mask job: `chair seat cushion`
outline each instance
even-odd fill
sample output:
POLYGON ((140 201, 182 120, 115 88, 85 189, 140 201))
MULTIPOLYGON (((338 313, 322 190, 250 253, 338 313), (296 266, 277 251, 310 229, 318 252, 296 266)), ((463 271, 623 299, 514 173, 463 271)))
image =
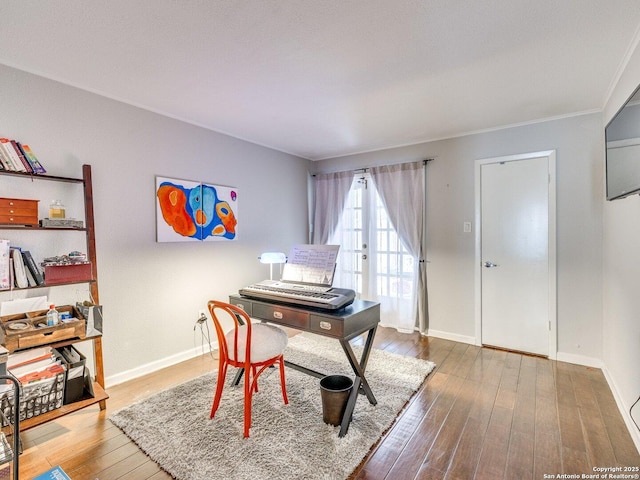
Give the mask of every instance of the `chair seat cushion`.
MULTIPOLYGON (((251 345, 250 359, 252 363, 259 363, 278 356, 284 352, 288 342, 288 338, 286 332, 277 326, 260 323, 252 324, 251 345)), ((245 362, 245 349, 247 330, 247 325, 241 325, 238 329, 238 359, 235 358, 234 345, 234 330, 228 332, 225 336, 228 348, 228 355, 231 360, 245 362)))

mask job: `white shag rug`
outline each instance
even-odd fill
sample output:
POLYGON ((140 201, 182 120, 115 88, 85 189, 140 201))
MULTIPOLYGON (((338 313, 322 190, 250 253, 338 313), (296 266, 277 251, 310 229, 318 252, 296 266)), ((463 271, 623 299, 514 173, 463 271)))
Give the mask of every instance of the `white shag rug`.
MULTIPOLYGON (((242 381, 238 387, 231 387, 230 382, 237 369, 230 368, 219 408, 214 419, 209 419, 216 381, 216 371, 167 390, 113 413, 109 419, 135 442, 145 453, 173 477, 180 480, 291 479, 346 479, 359 464, 383 433, 391 426, 399 412, 436 365, 432 362, 401 356, 373 348, 366 368, 366 377, 378 402, 376 406, 370 404, 365 395, 359 395, 347 435, 338 438, 339 428, 323 423, 319 379, 289 368, 285 369, 289 405, 283 405, 278 369, 269 369, 259 377, 259 392, 253 395, 252 425, 249 439, 243 439, 243 394, 242 381)), ((285 355, 286 360, 329 374, 343 374, 353 377, 353 373, 338 341, 309 334, 300 334, 290 338, 285 355)), ((354 345, 354 351, 359 359, 362 348, 354 345)))

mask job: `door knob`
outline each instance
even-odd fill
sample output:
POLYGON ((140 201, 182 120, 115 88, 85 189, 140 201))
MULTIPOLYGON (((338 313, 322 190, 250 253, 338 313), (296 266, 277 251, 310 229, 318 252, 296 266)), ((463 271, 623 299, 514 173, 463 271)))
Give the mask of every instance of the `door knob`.
POLYGON ((487 268, 497 267, 500 266, 489 261, 485 261, 483 265, 487 268))

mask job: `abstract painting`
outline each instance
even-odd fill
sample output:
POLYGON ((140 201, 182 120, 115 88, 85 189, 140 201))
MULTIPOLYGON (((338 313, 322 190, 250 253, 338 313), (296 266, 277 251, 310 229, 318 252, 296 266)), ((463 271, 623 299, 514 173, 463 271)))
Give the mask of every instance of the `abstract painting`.
POLYGON ((236 238, 237 226, 238 193, 236 188, 202 183, 193 181, 174 179, 156 176, 156 206, 157 242, 210 241, 232 240, 236 238))

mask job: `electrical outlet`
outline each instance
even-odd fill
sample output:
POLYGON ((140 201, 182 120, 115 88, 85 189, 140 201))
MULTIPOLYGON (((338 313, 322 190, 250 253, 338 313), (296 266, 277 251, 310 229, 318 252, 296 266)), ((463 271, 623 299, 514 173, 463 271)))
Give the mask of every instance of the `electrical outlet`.
POLYGON ((205 309, 200 309, 198 310, 197 319, 197 323, 202 323, 206 321, 208 317, 205 309))

